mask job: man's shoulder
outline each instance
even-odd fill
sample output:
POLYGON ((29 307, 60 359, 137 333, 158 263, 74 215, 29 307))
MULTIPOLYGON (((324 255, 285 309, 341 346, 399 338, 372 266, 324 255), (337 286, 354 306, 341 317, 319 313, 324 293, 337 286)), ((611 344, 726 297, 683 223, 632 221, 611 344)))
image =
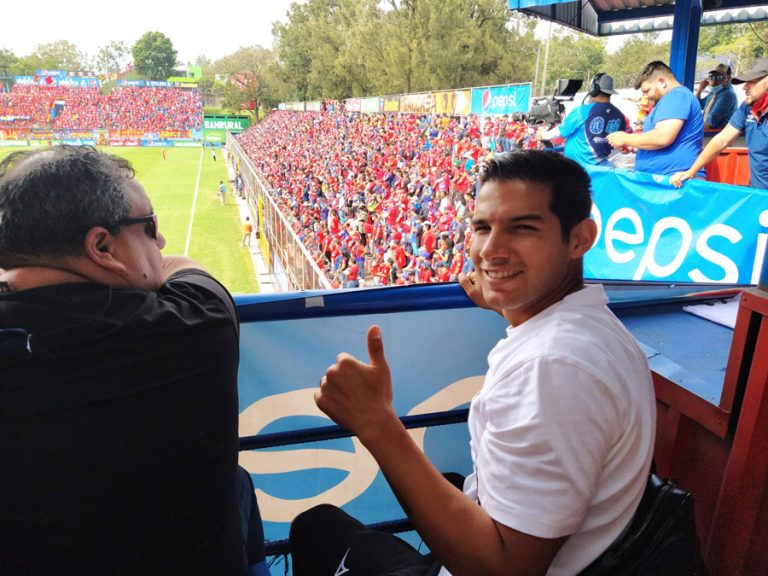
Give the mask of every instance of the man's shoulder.
POLYGON ((225 308, 230 317, 237 323, 237 313, 231 296, 225 287, 212 276, 204 270, 191 268, 178 271, 172 275, 160 289, 158 293, 160 300, 171 302, 178 300, 192 300, 206 307, 225 308))
POLYGON ((698 101, 692 91, 684 86, 677 86, 671 90, 660 99, 656 107, 667 107, 678 106, 682 103, 688 103, 695 102, 698 106, 698 101))

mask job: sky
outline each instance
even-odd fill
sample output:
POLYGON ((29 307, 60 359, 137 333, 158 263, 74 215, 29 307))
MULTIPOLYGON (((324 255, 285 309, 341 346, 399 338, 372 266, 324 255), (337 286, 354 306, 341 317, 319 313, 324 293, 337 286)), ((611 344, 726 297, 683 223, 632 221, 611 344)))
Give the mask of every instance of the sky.
MULTIPOLYGON (((30 19, 31 9, 25 2, 6 0, 0 12, 4 25, 0 34, 0 48, 7 48, 20 57, 32 53, 37 45, 66 39, 93 58, 100 48, 112 40, 122 40, 130 47, 147 31, 159 31, 169 37, 178 53, 178 61, 184 64, 193 63, 201 53, 213 61, 235 52, 238 48, 257 44, 266 48, 272 48, 272 23, 278 20, 286 23, 286 15, 293 0, 214 0, 206 3, 210 11, 190 8, 178 0, 109 0, 97 2, 93 0, 35 0, 33 12, 41 17, 30 19)), ((614 50, 624 41, 623 37, 609 39, 608 51, 614 50)), ((548 27, 542 20, 537 28, 537 37, 546 38, 548 27)))
POLYGON ((175 0, 103 0, 99 1, 73 0, 36 0, 31 4, 21 1, 2 1, 0 16, 4 24, 0 33, 0 48, 7 48, 17 56, 25 56, 33 52, 36 45, 67 39, 90 56, 95 56, 99 48, 112 40, 122 40, 130 47, 147 31, 159 31, 169 37, 178 53, 178 60, 184 64, 194 62, 201 53, 213 61, 234 52, 240 47, 258 44, 269 49, 272 45, 272 23, 277 20, 287 22, 286 14, 293 0, 231 0, 188 3, 175 0), (208 7, 202 10, 197 6, 208 7))

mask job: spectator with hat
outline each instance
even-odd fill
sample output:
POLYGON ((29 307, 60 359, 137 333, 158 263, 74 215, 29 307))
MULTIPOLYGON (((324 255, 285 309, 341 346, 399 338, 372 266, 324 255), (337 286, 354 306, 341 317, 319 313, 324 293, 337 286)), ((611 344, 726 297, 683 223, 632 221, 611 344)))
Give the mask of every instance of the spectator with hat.
POLYGON ((745 133, 750 169, 750 185, 755 188, 768 189, 768 116, 768 58, 762 57, 757 59, 749 69, 733 78, 732 84, 744 84, 745 100, 737 109, 721 132, 713 137, 688 170, 675 173, 670 179, 673 186, 680 187, 684 181, 694 177, 702 168, 715 158, 739 136, 745 133))
POLYGON ((738 105, 738 100, 731 83, 731 67, 722 63, 714 68, 699 84, 695 94, 703 110, 705 130, 722 129, 728 122, 738 105), (710 86, 710 93, 702 98, 702 91, 710 86))

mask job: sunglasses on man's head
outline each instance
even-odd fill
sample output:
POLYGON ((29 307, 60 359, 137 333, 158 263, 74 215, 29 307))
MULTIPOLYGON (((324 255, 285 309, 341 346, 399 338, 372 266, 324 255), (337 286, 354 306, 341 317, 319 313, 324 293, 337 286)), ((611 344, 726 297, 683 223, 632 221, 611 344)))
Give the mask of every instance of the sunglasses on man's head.
POLYGON ((118 221, 113 224, 114 229, 115 228, 123 227, 143 223, 145 224, 144 231, 147 236, 157 241, 157 215, 153 213, 145 216, 130 218, 126 218, 118 221))

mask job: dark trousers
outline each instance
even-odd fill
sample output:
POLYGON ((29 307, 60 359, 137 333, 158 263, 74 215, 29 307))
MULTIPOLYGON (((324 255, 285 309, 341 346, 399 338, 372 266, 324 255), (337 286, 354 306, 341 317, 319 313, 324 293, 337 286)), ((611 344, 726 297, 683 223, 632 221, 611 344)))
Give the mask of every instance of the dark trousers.
POLYGON ((439 573, 440 563, 431 555, 422 555, 406 542, 392 535, 370 529, 335 506, 325 504, 317 506, 301 514, 294 519, 290 529, 290 542, 294 576, 338 576, 344 574, 351 576, 431 576, 439 573))
POLYGON ((253 483, 250 474, 239 465, 236 478, 237 485, 236 489, 240 514, 244 548, 246 553, 247 563, 249 567, 265 562, 264 535, 262 521, 255 496, 253 483))

